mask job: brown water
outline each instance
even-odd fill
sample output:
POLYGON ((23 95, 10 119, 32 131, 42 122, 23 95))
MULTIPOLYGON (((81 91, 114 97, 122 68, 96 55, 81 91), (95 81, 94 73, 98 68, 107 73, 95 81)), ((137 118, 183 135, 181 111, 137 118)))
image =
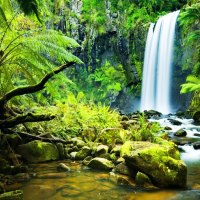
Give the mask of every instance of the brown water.
MULTIPOLYGON (((81 165, 77 162, 69 162, 65 161, 64 163, 69 166, 70 166, 71 170, 70 172, 57 172, 56 168, 59 162, 55 162, 35 165, 30 166, 33 168, 33 172, 37 176, 30 181, 24 184, 22 188, 21 188, 24 192, 24 200, 89 200, 87 199, 96 200, 111 200, 115 199, 120 200, 168 200, 180 193, 182 191, 174 190, 144 190, 144 189, 131 186, 118 184, 115 180, 109 173, 97 171, 93 171, 81 165)), ((198 188, 200 183, 200 175, 199 164, 190 168, 188 176, 188 182, 191 187, 196 186, 194 187, 198 188), (198 170, 198 174, 196 173, 198 170)), ((182 199, 181 197, 177 199, 182 199)))

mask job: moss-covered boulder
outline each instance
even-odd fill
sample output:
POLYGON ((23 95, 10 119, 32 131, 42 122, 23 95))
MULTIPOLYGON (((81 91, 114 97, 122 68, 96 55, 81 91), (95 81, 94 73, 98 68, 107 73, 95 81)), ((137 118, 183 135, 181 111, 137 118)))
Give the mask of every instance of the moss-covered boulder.
POLYGON ((17 191, 4 192, 6 193, 0 194, 0 200, 23 200, 23 191, 19 190, 15 190, 17 191))
POLYGON ((184 137, 188 134, 187 133, 184 129, 180 129, 174 133, 174 136, 180 137, 184 137))
POLYGON ((93 159, 89 162, 88 167, 95 169, 102 170, 110 171, 110 170, 114 168, 114 164, 110 161, 104 158, 101 158, 97 157, 93 159))
POLYGON ((75 158, 77 160, 82 160, 86 158, 88 156, 90 156, 92 151, 89 147, 85 146, 81 149, 81 150, 76 153, 75 158))
POLYGON ((103 154, 107 154, 108 152, 109 147, 106 145, 102 145, 102 144, 98 146, 97 146, 95 154, 95 156, 99 157, 99 156, 103 154))
POLYGON ((126 164, 122 162, 123 163, 120 163, 117 165, 116 166, 114 169, 115 172, 122 174, 131 176, 131 174, 132 174, 130 169, 126 166, 126 164))
POLYGON ((140 186, 145 186, 147 184, 151 184, 151 182, 149 178, 146 174, 139 172, 137 172, 135 179, 136 184, 140 186))
POLYGON ((141 172, 145 174, 150 178, 152 183, 156 186, 161 188, 176 187, 185 187, 187 178, 187 168, 183 161, 180 160, 179 152, 177 151, 176 146, 172 143, 168 141, 162 143, 166 145, 162 145, 148 142, 134 142, 128 141, 122 146, 121 153, 125 160, 128 167, 129 167, 135 171, 136 170, 141 172))
POLYGON ((48 161, 54 160, 58 160, 59 158, 59 153, 57 148, 54 144, 46 142, 39 141, 35 140, 30 142, 29 143, 18 146, 17 151, 18 153, 22 155, 22 158, 31 163, 36 163, 48 161))

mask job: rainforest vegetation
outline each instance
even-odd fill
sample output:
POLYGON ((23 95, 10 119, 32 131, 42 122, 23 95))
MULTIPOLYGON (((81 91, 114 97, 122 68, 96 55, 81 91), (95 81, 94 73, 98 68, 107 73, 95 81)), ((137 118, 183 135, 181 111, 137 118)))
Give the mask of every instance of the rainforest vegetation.
MULTIPOLYGON (((175 163, 179 161, 179 155, 173 143, 167 141, 167 135, 162 127, 157 122, 150 122, 146 119, 153 115, 159 116, 161 113, 140 113, 137 103, 132 110, 129 101, 137 102, 141 95, 144 53, 147 34, 151 22, 156 22, 159 17, 173 11, 181 10, 178 19, 178 40, 176 48, 176 58, 175 62, 180 78, 175 84, 181 95, 191 94, 189 99, 182 111, 193 116, 196 112, 200 112, 200 4, 199 0, 83 0, 0 0, 0 130, 0 146, 9 146, 8 152, 18 152, 17 147, 8 142, 7 135, 19 135, 26 143, 32 140, 57 141, 64 143, 74 137, 79 137, 90 149, 99 143, 113 147, 118 143, 126 144, 122 154, 130 149, 130 141, 147 141, 156 145, 166 145, 170 156, 178 161, 169 161, 175 163)), ((9 165, 16 165, 16 159, 11 159, 9 165)), ((185 172, 180 162, 177 168, 181 167, 181 173, 185 172)), ((2 165, 4 157, 0 155, 0 165, 2 165)), ((163 147, 159 147, 161 152, 165 155, 163 147)), ((152 153, 154 154, 157 147, 153 147, 152 153)), ((159 183, 153 181, 157 187, 159 183)), ((0 171, 5 169, 0 166, 0 171)), ((182 180, 183 186, 186 180, 182 180)), ((156 158, 160 163, 160 158, 156 158)), ((167 186, 163 182, 163 187, 167 186)))

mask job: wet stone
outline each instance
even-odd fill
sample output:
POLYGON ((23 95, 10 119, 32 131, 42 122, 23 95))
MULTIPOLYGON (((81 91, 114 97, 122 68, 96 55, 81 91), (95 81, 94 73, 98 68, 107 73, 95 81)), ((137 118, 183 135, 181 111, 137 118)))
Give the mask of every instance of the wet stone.
POLYGON ((174 119, 170 119, 168 120, 172 123, 170 124, 177 125, 181 125, 183 123, 179 121, 174 119))
POLYGON ((174 133, 174 136, 180 137, 184 137, 188 134, 187 133, 185 130, 181 129, 180 129, 174 133))
POLYGON ((60 163, 57 167, 57 171, 61 172, 70 171, 71 170, 70 167, 69 167, 63 163, 60 163))
POLYGON ((195 150, 200 149, 200 141, 196 142, 194 142, 193 145, 194 149, 197 149, 195 150))

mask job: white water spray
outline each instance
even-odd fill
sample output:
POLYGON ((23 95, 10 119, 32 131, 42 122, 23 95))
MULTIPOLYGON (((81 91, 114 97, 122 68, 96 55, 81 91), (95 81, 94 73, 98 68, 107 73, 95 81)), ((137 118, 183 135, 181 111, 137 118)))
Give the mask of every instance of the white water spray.
POLYGON ((155 24, 151 24, 148 34, 145 51, 144 67, 143 72, 142 92, 141 107, 141 111, 153 109, 163 113, 163 114, 167 114, 173 111, 172 110, 170 100, 171 77, 173 54, 173 46, 175 34, 175 27, 177 18, 179 14, 179 11, 176 11, 161 17, 156 24, 154 31, 153 29, 155 24))

